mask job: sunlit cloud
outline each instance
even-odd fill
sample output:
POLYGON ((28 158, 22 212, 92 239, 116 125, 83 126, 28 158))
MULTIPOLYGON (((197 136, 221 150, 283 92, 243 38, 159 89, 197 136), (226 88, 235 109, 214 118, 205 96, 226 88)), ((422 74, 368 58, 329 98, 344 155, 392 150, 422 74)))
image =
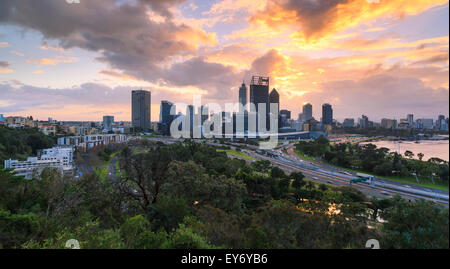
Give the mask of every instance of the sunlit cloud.
POLYGON ((54 66, 61 63, 72 63, 77 61, 78 59, 74 57, 68 57, 58 56, 54 58, 49 58, 31 59, 27 59, 27 62, 36 64, 40 66, 45 65, 52 65, 54 66))
POLYGON ((18 52, 14 50, 13 50, 11 51, 10 52, 10 53, 20 57, 24 57, 25 55, 22 53, 18 52))

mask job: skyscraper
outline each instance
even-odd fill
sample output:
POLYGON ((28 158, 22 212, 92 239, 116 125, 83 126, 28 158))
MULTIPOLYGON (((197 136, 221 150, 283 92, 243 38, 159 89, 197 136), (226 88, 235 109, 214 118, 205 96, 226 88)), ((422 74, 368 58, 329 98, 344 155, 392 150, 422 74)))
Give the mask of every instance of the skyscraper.
POLYGON ((303 106, 303 120, 305 121, 310 120, 313 116, 312 117, 313 112, 313 108, 311 104, 309 103, 308 103, 303 106))
MULTIPOLYGON (((276 114, 277 112, 278 118, 278 127, 281 128, 280 111, 280 96, 276 89, 275 88, 270 92, 269 99, 270 104, 277 104, 277 109, 276 114)), ((273 113, 275 113, 275 111, 270 111, 271 115, 273 113)), ((270 118, 269 121, 270 123, 270 118)))
POLYGON ((168 124, 170 120, 172 106, 173 108, 175 105, 169 101, 163 100, 162 102, 161 100, 160 115, 160 123, 164 124, 168 124))
POLYGON ((268 114, 269 110, 269 78, 267 77, 253 76, 252 79, 250 86, 250 103, 256 105, 254 106, 256 107, 251 109, 252 112, 258 112, 258 104, 266 104, 266 111, 268 114))
POLYGON ((407 115, 407 119, 409 126, 409 127, 413 127, 414 123, 414 116, 413 114, 409 114, 407 115))
POLYGON ((132 93, 132 123, 133 127, 140 128, 145 130, 149 130, 151 126, 151 92, 142 90, 133 90, 132 93))
POLYGON ((244 81, 239 89, 239 104, 240 104, 244 107, 243 111, 238 111, 241 112, 241 113, 245 111, 245 107, 247 104, 247 88, 244 81))
MULTIPOLYGON (((269 110, 269 77, 253 76, 251 81, 250 88, 250 101, 251 105, 250 112, 258 113, 259 109, 259 104, 266 104, 266 128, 269 127, 269 114, 268 116, 269 110)), ((259 118, 257 115, 256 120, 256 130, 260 130, 259 123, 259 118)))
POLYGON ((331 105, 329 104, 323 104, 322 111, 322 123, 325 125, 331 125, 333 122, 333 110, 331 105))

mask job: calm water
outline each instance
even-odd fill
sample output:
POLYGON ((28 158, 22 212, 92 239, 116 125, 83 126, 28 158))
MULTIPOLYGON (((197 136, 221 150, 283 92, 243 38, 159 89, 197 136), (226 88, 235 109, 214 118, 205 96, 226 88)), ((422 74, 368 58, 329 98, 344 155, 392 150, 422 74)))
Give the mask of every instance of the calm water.
POLYGON ((375 145, 379 148, 382 147, 388 148, 392 151, 395 151, 404 155, 405 151, 409 150, 415 154, 415 158, 418 159, 417 156, 418 153, 423 153, 424 155, 423 160, 427 160, 431 158, 436 157, 444 160, 449 161, 449 140, 437 141, 430 141, 424 140, 419 143, 411 142, 407 141, 407 142, 403 141, 399 143, 395 141, 385 141, 369 142, 375 145))

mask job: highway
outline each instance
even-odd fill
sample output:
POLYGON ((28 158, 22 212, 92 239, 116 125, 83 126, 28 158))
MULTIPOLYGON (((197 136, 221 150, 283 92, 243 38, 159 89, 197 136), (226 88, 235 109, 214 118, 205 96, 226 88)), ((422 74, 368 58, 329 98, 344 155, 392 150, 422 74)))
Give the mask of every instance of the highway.
MULTIPOLYGON (((258 147, 245 144, 245 145, 248 149, 242 149, 242 152, 258 160, 268 160, 275 166, 279 167, 288 173, 300 171, 310 180, 339 187, 342 186, 351 186, 359 190, 370 197, 373 196, 380 198, 391 198, 397 194, 408 200, 423 199, 430 200, 445 207, 449 207, 449 196, 448 192, 423 187, 414 185, 384 180, 376 178, 373 185, 365 182, 350 184, 351 180, 357 178, 355 174, 350 172, 317 162, 313 162, 299 158, 293 151, 294 144, 287 144, 270 151, 260 151, 258 147)), ((242 147, 244 144, 234 143, 219 144, 209 140, 204 142, 209 145, 217 147, 230 146, 231 148, 242 147)), ((165 138, 162 137, 158 138, 147 138, 148 140, 161 142, 168 144, 184 141, 181 139, 165 138)), ((233 156, 235 159, 240 157, 233 156)))

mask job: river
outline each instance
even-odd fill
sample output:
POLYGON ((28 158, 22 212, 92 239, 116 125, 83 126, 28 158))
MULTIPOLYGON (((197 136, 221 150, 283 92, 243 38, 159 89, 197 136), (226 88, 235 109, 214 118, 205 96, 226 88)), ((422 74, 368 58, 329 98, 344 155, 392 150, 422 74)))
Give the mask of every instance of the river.
MULTIPOLYGON (((409 150, 415 154, 414 158, 418 159, 417 154, 422 152, 424 155, 423 160, 426 161, 431 158, 436 157, 444 160, 449 161, 449 140, 422 140, 417 143, 410 141, 401 141, 400 143, 397 141, 385 141, 369 142, 375 145, 379 148, 383 147, 388 148, 392 151, 395 151, 404 155, 405 151, 409 150)), ((366 143, 360 143, 363 144, 368 144, 366 143)))

